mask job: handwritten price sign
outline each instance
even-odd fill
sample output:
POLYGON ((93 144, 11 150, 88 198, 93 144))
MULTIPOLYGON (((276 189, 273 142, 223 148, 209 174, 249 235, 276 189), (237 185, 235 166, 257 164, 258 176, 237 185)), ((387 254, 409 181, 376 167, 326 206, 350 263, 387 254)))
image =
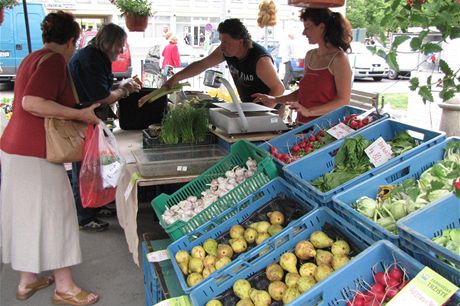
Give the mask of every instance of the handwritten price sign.
POLYGON ((377 140, 365 149, 365 152, 369 158, 371 163, 376 167, 377 167, 392 158, 393 153, 390 144, 389 146, 381 136, 377 140))
POLYGON ((349 135, 354 132, 356 131, 342 122, 334 126, 328 130, 326 132, 332 136, 337 139, 341 139, 349 135))

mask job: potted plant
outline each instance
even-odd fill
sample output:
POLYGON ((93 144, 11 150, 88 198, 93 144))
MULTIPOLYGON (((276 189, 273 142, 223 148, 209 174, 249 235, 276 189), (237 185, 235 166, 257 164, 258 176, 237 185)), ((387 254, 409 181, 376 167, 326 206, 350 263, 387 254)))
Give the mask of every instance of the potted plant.
MULTIPOLYGON (((404 35, 399 35, 394 39, 386 56, 387 61, 391 69, 399 71, 396 54, 397 47, 408 40, 412 49, 428 57, 433 54, 442 54, 443 49, 449 41, 460 39, 460 0, 391 0, 388 4, 381 24, 385 30, 393 32, 400 31, 404 35), (426 39, 430 32, 436 32, 440 34, 441 42, 434 42, 426 39), (409 27, 420 27, 419 35, 407 35, 409 27)), ((433 91, 439 91, 439 97, 442 102, 437 104, 443 109, 440 129, 444 131, 449 135, 460 135, 460 67, 452 69, 448 62, 442 58, 438 61, 441 77, 434 75, 434 71, 428 74, 426 80, 421 80, 417 77, 411 77, 410 82, 410 89, 418 92, 424 103, 434 101, 433 91)))
POLYGON ((113 2, 118 8, 122 13, 124 15, 127 28, 131 31, 144 31, 148 24, 148 17, 153 15, 151 8, 151 3, 147 0, 113 0, 113 2))
POLYGON ((4 9, 7 8, 11 8, 16 5, 18 4, 17 0, 0 0, 0 26, 3 22, 4 18, 4 9))

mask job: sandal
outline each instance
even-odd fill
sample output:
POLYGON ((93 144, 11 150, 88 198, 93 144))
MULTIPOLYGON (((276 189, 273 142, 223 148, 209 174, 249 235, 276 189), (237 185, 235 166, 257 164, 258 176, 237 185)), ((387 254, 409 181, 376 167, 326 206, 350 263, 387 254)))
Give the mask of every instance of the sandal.
POLYGON ((46 288, 52 284, 54 283, 54 276, 50 275, 51 276, 43 277, 39 277, 36 282, 26 285, 23 289, 27 290, 26 291, 25 293, 20 293, 19 290, 16 293, 16 299, 19 300, 26 300, 39 290, 42 289, 46 288))
POLYGON ((71 293, 59 293, 56 290, 52 299, 52 303, 55 305, 74 305, 78 306, 83 305, 90 305, 94 304, 99 301, 99 297, 97 294, 90 292, 84 291, 86 290, 81 289, 81 291, 75 294, 71 293), (95 298, 91 300, 90 296, 91 294, 95 296, 95 298))

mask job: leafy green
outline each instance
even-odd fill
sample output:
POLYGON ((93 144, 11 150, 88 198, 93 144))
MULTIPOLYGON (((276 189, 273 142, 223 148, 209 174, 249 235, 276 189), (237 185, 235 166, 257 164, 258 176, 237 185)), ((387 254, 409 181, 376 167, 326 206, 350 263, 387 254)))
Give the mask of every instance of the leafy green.
POLYGON ((147 102, 149 103, 153 102, 157 100, 161 97, 174 92, 179 91, 185 86, 189 86, 191 85, 187 82, 183 82, 185 83, 179 83, 172 87, 171 88, 163 87, 153 91, 147 95, 146 96, 147 102))

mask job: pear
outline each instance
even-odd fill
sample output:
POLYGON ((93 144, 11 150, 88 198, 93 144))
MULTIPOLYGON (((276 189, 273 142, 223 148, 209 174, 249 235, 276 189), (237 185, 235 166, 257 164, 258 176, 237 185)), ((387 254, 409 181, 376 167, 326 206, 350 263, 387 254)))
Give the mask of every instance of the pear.
POLYGON ((297 268, 297 258, 294 253, 288 252, 287 252, 283 254, 280 259, 280 264, 283 269, 291 273, 298 273, 297 268))
POLYGON ((270 225, 267 231, 270 236, 274 236, 275 235, 283 229, 284 228, 280 225, 277 224, 273 225, 274 224, 270 225))
POLYGON ((216 268, 213 266, 209 266, 204 268, 202 274, 204 279, 205 278, 206 278, 215 271, 216 271, 216 268))
POLYGON ((315 273, 314 277, 317 282, 319 282, 327 277, 332 273, 333 273, 333 269, 328 265, 322 264, 320 264, 316 270, 315 273))
POLYGON ((241 300, 237 302, 236 306, 254 306, 254 305, 251 299, 241 299, 241 300))
POLYGON ((255 242, 258 235, 258 233, 255 229, 251 228, 247 228, 245 231, 243 236, 246 241, 250 244, 255 242))
POLYGON ((312 233, 309 240, 310 240, 314 247, 317 248, 323 249, 324 248, 331 247, 333 243, 333 240, 329 237, 324 232, 320 231, 316 231, 312 233))
POLYGON ((237 297, 241 299, 250 298, 249 293, 250 288, 251 290, 251 285, 248 280, 242 279, 238 279, 233 285, 233 291, 237 297))
POLYGON ((218 258, 225 257, 232 258, 233 256, 233 250, 229 245, 225 244, 219 244, 217 248, 217 256, 218 258))
POLYGON ((230 244, 234 252, 238 254, 243 252, 247 250, 247 243, 245 239, 243 238, 238 238, 234 239, 230 239, 230 244))
POLYGON ((187 278, 187 284, 189 287, 193 287, 194 286, 203 280, 203 276, 199 273, 191 273, 187 278))
POLYGON ((223 306, 223 304, 218 300, 211 300, 207 302, 206 305, 207 306, 223 306))
POLYGON ((257 291, 255 294, 253 302, 255 306, 268 306, 271 304, 272 300, 268 292, 264 290, 257 290, 257 291))
POLYGON ((264 240, 268 239, 271 236, 266 232, 262 233, 258 232, 258 234, 256 238, 256 243, 257 245, 261 244, 264 240))
POLYGON ((216 270, 218 270, 225 266, 231 262, 231 259, 228 257, 225 256, 220 258, 216 261, 215 266, 216 270))
POLYGON ((301 240, 303 241, 298 242, 295 247, 295 253, 298 258, 302 260, 307 260, 310 258, 315 257, 316 253, 316 251, 313 245, 310 241, 306 240, 301 240))
POLYGON ((244 227, 238 224, 232 226, 229 232, 231 238, 235 239, 238 238, 243 238, 244 231, 245 231, 244 227))
POLYGON ((285 292, 286 291, 288 287, 287 288, 286 284, 281 281, 274 281, 269 284, 268 291, 272 299, 276 301, 281 301, 285 292))
POLYGON ((309 290, 311 288, 316 284, 316 280, 312 277, 306 276, 301 276, 297 282, 297 287, 300 293, 302 293, 309 290))
POLYGON ((188 274, 188 265, 190 257, 190 256, 187 251, 181 250, 175 254, 175 258, 183 274, 186 275, 188 274))
POLYGON ((278 211, 275 211, 267 213, 267 215, 269 219, 271 224, 276 225, 283 225, 284 221, 285 221, 285 217, 284 217, 283 213, 282 213, 278 211))
POLYGON ((260 221, 255 223, 254 223, 256 231, 259 233, 267 233, 268 229, 270 225, 271 224, 267 221, 260 221))
POLYGON ((282 300, 285 305, 289 303, 295 299, 299 296, 300 296, 300 293, 296 287, 289 287, 284 294, 282 300))
POLYGON ((216 262, 217 258, 215 256, 211 255, 208 255, 204 258, 203 263, 204 267, 207 267, 214 266, 216 262))
POLYGON ((328 265, 332 265, 333 254, 331 252, 323 250, 318 249, 316 254, 315 259, 317 265, 324 264, 328 265))
POLYGON ((299 278, 300 278, 300 275, 296 273, 287 273, 285 278, 285 282, 288 287, 295 287, 299 278))
POLYGON ((338 240, 334 242, 331 247, 331 251, 333 255, 349 255, 351 250, 349 245, 346 241, 342 240, 338 240))
POLYGON ((204 260, 205 256, 206 256, 206 252, 204 248, 202 246, 198 245, 198 246, 193 247, 191 251, 191 255, 193 258, 197 258, 203 260, 204 260))
POLYGON ((309 262, 307 262, 301 266, 299 270, 299 274, 302 276, 305 276, 314 277, 315 272, 317 268, 317 265, 313 263, 309 262))
POLYGON ((203 247, 205 249, 206 253, 210 255, 215 256, 217 255, 217 248, 218 244, 216 240, 212 239, 208 239, 204 242, 203 247))
POLYGON ((348 263, 350 259, 345 255, 334 255, 333 259, 332 260, 332 266, 334 270, 336 270, 340 268, 344 265, 348 263))
POLYGON ((189 270, 192 274, 193 272, 197 273, 201 273, 204 267, 203 265, 203 261, 201 259, 192 257, 189 262, 189 270))
POLYGON ((265 272, 266 274, 267 279, 271 281, 279 281, 283 279, 284 275, 284 271, 282 267, 278 264, 277 263, 273 263, 268 266, 267 267, 265 272))

